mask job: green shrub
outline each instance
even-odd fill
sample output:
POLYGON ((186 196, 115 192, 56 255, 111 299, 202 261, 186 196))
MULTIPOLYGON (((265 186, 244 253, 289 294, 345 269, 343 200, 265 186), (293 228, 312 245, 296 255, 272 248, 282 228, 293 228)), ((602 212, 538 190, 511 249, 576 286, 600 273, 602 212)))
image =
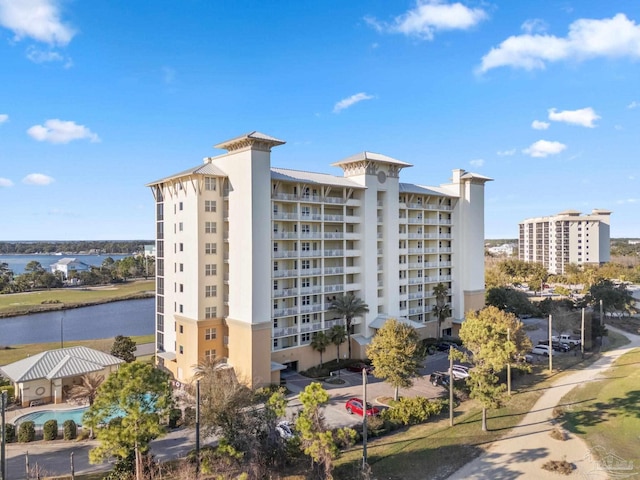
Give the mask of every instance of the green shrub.
POLYGON ((20 424, 18 434, 18 442, 24 443, 31 442, 35 440, 35 423, 32 421, 25 421, 20 424))
POLYGON ((178 408, 172 408, 169 413, 168 426, 170 428, 175 428, 179 425, 178 424, 182 418, 182 410, 178 408))
POLYGON ((412 398, 401 398, 398 402, 393 402, 390 408, 383 411, 382 414, 383 419, 406 425, 413 425, 424 422, 432 415, 438 415, 443 409, 445 403, 440 399, 433 401, 423 397, 416 397, 412 398))
POLYGON ((194 408, 192 407, 186 407, 184 413, 184 424, 188 426, 194 425, 195 423, 195 419, 196 413, 194 408))
POLYGON ((16 434, 15 425, 14 425, 10 423, 5 423, 5 433, 6 443, 10 443, 14 442, 16 438, 16 434))
POLYGON ((77 425, 75 421, 71 419, 64 421, 63 426, 63 438, 66 440, 72 440, 77 438, 77 425))
POLYGON ((58 422, 54 419, 50 419, 45 422, 43 428, 43 434, 44 440, 49 441, 56 440, 58 436, 58 422))

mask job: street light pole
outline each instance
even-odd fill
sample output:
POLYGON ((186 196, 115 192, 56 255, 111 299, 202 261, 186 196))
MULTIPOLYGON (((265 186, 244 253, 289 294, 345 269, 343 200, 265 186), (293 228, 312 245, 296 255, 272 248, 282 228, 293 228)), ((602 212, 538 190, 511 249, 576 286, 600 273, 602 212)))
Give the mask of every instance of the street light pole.
POLYGON ((6 440, 5 423, 5 411, 7 404, 8 396, 7 391, 2 391, 0 394, 0 401, 1 431, 0 454, 0 475, 3 480, 7 480, 6 456, 5 453, 6 440))
POLYGON ((367 374, 366 369, 362 368, 363 394, 363 420, 362 418, 363 426, 363 445, 362 470, 365 471, 367 467, 367 388, 366 390, 367 382, 367 374))
MULTIPOLYGON (((511 355, 510 355, 508 360, 507 367, 507 383, 508 395, 511 396, 511 355)), ((510 343, 510 328, 507 328, 507 341, 509 345, 510 343)))
POLYGON ((61 317, 60 326, 60 339, 61 349, 64 348, 63 339, 63 326, 64 312, 61 317))

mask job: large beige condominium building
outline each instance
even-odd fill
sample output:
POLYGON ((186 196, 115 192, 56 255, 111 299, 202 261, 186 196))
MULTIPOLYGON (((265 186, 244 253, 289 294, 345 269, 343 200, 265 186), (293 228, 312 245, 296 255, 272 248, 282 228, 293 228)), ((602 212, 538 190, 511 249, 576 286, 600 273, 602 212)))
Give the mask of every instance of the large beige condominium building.
MULTIPOLYGON (((255 386, 278 382, 282 368, 303 370, 319 363, 319 354, 309 346, 314 334, 345 322, 329 308, 336 297, 354 293, 370 307, 368 315, 353 320, 352 349, 355 356, 362 357, 369 340, 390 316, 415 325, 424 338, 438 335, 433 287, 442 281, 449 289, 452 316, 442 326, 444 333, 455 335, 466 311, 484 306, 484 186, 489 178, 455 169, 450 183, 432 187, 400 182, 400 172, 411 165, 380 154, 364 152, 332 164, 344 170, 341 176, 271 167, 271 149, 286 142, 255 132, 216 145, 228 152, 204 160, 203 164, 149 184, 156 200, 157 285, 156 330, 158 361, 180 381, 189 381, 195 365, 207 358, 224 357, 240 377, 255 386)), ((332 346, 324 354, 325 360, 336 357, 332 346)))
POLYGON ((598 265, 610 261, 610 216, 612 212, 606 210, 594 209, 590 215, 581 215, 579 211, 567 210, 554 216, 542 217, 528 219, 519 224, 519 259, 529 262, 537 262, 543 264, 551 274, 563 274, 568 264, 582 265, 589 264, 598 265))

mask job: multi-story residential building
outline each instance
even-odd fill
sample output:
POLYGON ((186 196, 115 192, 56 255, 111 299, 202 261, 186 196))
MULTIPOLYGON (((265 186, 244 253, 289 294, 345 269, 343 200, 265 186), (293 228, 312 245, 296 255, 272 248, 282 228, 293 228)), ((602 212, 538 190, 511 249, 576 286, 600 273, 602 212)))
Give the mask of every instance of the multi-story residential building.
POLYGON ((345 322, 329 308, 336 297, 353 293, 369 306, 369 314, 353 320, 352 343, 354 356, 362 357, 369 340, 389 317, 412 323, 425 338, 438 335, 433 287, 443 281, 449 288, 452 317, 442 325, 444 333, 455 335, 466 311, 484 306, 484 185, 490 178, 455 169, 451 182, 435 188, 400 182, 400 172, 411 165, 380 154, 365 152, 332 164, 344 170, 341 176, 271 167, 271 149, 286 142, 255 132, 216 145, 228 153, 205 159, 203 164, 149 184, 156 200, 157 297, 156 327, 157 359, 180 381, 190 380, 194 366, 203 359, 221 357, 234 367, 238 376, 254 386, 278 382, 281 368, 306 369, 319 363, 318 353, 309 346, 314 334, 345 322))
POLYGON ((537 262, 543 264, 551 274, 563 274, 568 264, 582 265, 589 264, 598 265, 610 261, 610 216, 612 212, 595 208, 590 215, 582 215, 579 211, 570 210, 564 211, 553 216, 533 218, 528 219, 519 224, 519 259, 528 262, 537 262))

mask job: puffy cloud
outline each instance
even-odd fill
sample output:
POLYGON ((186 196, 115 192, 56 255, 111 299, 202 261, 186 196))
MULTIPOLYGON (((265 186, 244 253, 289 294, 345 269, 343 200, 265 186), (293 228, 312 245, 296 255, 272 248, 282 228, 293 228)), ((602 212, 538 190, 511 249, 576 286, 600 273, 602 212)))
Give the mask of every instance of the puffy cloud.
POLYGON ((481 167, 483 166, 485 162, 484 159, 474 159, 469 162, 471 166, 476 167, 481 167))
POLYGON ((542 33, 546 31, 548 27, 545 21, 540 19, 528 19, 521 25, 521 29, 528 34, 535 33, 542 33))
POLYGON ((23 178, 22 182, 29 185, 48 185, 56 181, 52 178, 44 174, 36 173, 32 173, 23 178))
POLYGON ((369 100, 375 98, 374 96, 361 92, 341 100, 335 104, 333 111, 335 113, 339 113, 340 111, 350 107, 355 104, 365 100, 369 100))
POLYGON ((538 130, 545 130, 549 128, 550 124, 550 123, 542 121, 534 120, 531 125, 532 128, 538 130))
POLYGON ((0 177, 0 188, 5 187, 9 187, 13 186, 13 182, 9 179, 3 178, 0 177))
POLYGON ((548 156, 557 154, 563 151, 567 148, 566 145, 556 141, 539 140, 527 148, 522 151, 523 153, 533 157, 543 158, 548 156))
POLYGON ((9 119, 9 115, 7 114, 0 114, 0 125, 8 121, 9 119))
POLYGON ((491 69, 506 66, 528 70, 539 69, 544 69, 547 63, 569 59, 581 61, 586 59, 598 57, 630 57, 635 59, 640 58, 640 27, 630 20, 623 14, 618 14, 611 18, 599 19, 578 19, 569 26, 569 31, 566 37, 557 37, 553 35, 533 34, 529 33, 517 36, 512 36, 503 41, 498 47, 493 48, 483 57, 478 72, 484 73, 491 69))
POLYGON ((564 122, 569 124, 583 126, 589 128, 594 128, 595 126, 593 122, 601 118, 595 112, 591 107, 575 110, 568 110, 557 112, 555 108, 552 108, 548 110, 550 120, 560 122, 564 122))
POLYGON ((502 156, 512 156, 516 154, 517 150, 515 148, 513 149, 507 150, 497 151, 497 155, 502 156))
POLYGON ((629 109, 634 109, 640 107, 640 102, 636 101, 632 101, 627 107, 629 109))
POLYGON ((397 17, 391 22, 381 22, 371 17, 366 17, 365 21, 379 32, 398 33, 410 36, 415 36, 427 40, 432 40, 436 31, 455 30, 466 30, 476 25, 488 17, 484 10, 477 8, 470 8, 460 3, 446 3, 439 0, 418 0, 414 8, 397 17))
POLYGON ((64 121, 57 119, 48 119, 44 125, 36 125, 29 128, 27 132, 30 136, 38 141, 46 141, 57 144, 68 143, 74 140, 84 139, 88 139, 92 142, 100 142, 99 136, 85 126, 79 125, 72 121, 64 121))
POLYGON ((0 0, 0 26, 7 28, 13 32, 17 41, 27 37, 37 41, 53 45, 67 45, 76 33, 70 26, 63 23, 60 18, 60 0, 0 0))

